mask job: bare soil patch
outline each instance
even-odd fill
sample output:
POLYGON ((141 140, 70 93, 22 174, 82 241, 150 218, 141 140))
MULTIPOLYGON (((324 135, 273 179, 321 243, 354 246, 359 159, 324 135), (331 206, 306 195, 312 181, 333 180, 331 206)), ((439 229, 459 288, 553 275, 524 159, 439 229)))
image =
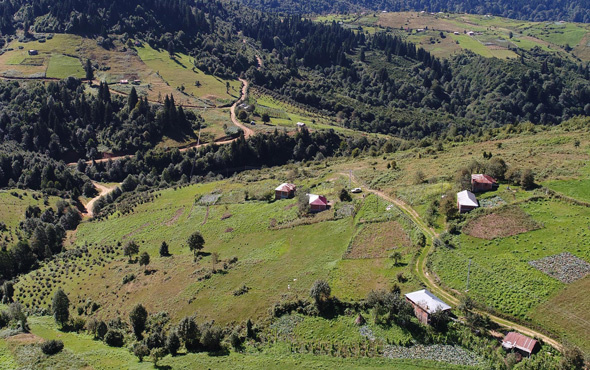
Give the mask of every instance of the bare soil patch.
POLYGON ((564 283, 568 284, 585 277, 590 273, 590 264, 568 252, 567 252, 556 255, 547 257, 537 260, 529 261, 529 264, 544 273, 559 280, 564 283))
POLYGON ((176 222, 180 217, 184 211, 184 207, 180 207, 175 213, 171 219, 164 223, 168 226, 171 226, 176 223, 176 222))
POLYGON ((16 343, 21 344, 31 344, 40 343, 44 341, 43 338, 40 337, 34 334, 28 333, 22 333, 10 337, 6 339, 7 341, 16 343))
POLYGON ((411 246, 411 241, 407 233, 397 221, 387 221, 389 222, 371 223, 364 225, 362 229, 354 238, 347 251, 344 256, 345 259, 388 258, 389 253, 393 250, 411 246))
POLYGON ((519 207, 515 206, 505 208, 493 213, 481 216, 471 220, 463 228, 463 233, 478 238, 490 240, 498 238, 507 237, 516 235, 541 228, 543 226, 535 221, 519 207))

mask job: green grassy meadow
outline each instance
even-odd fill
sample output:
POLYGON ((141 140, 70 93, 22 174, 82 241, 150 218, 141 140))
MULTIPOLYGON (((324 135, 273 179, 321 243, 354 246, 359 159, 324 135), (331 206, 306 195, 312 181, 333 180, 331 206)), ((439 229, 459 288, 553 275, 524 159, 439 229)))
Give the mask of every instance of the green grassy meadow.
POLYGON ((206 104, 208 100, 214 104, 227 104, 237 99, 240 95, 241 83, 238 81, 227 81, 211 75, 206 74, 195 67, 191 58, 183 53, 176 53, 174 58, 170 58, 167 51, 153 49, 148 44, 144 44, 136 49, 139 56, 144 63, 151 69, 159 74, 168 84, 174 88, 179 88, 184 87, 184 92, 201 100, 206 104), (226 88, 226 82, 230 83, 229 95, 226 88), (200 85, 196 86, 198 80, 200 85))
MULTIPOLYGON (((307 298, 309 288, 316 279, 325 279, 334 285, 334 294, 343 299, 363 299, 371 289, 392 287, 397 272, 403 272, 409 280, 400 286, 406 291, 416 286, 407 263, 393 269, 387 255, 376 259, 351 262, 343 261, 343 257, 358 227, 352 216, 333 220, 332 209, 303 220, 297 217, 296 199, 269 202, 244 199, 246 189, 250 198, 260 196, 284 180, 272 177, 248 183, 228 180, 161 191, 156 200, 136 206, 132 214, 115 214, 100 222, 86 222, 80 225, 72 246, 89 246, 82 258, 65 261, 52 261, 22 279, 16 287, 25 305, 45 307, 57 286, 63 286, 74 302, 82 302, 89 298, 103 306, 99 313, 104 318, 127 312, 135 303, 144 303, 150 312, 168 311, 176 321, 192 312, 199 312, 199 316, 222 323, 267 317, 271 305, 287 298, 307 298), (128 263, 117 244, 130 240, 138 242, 141 250, 149 253, 152 259, 149 268, 155 272, 148 275, 143 274, 144 267, 128 263), (209 254, 195 263, 185 243, 189 235, 197 230, 203 233, 206 241, 205 252, 219 254, 219 262, 214 266, 209 254), (168 243, 173 257, 159 257, 158 250, 162 240, 168 243), (210 273, 212 268, 220 268, 235 256, 239 261, 222 273, 210 273), (215 195, 221 196, 214 205, 207 205, 201 201, 215 195), (133 273, 137 277, 132 283, 122 284, 122 277, 133 273), (232 293, 245 284, 249 289, 247 294, 236 296, 232 293), (155 293, 160 299, 150 300, 155 293), (353 274, 348 270, 355 265, 353 274)), ((337 202, 336 192, 343 182, 337 175, 318 167, 313 178, 302 178, 297 183, 337 202)), ((384 211, 383 207, 376 213, 367 197, 368 214, 363 205, 359 213, 379 217, 384 211)), ((372 248, 385 248, 377 240, 372 248)), ((410 255, 403 262, 409 262, 410 255)))
POLYGON ((0 190, 0 221, 6 225, 6 231, 0 231, 0 245, 9 246, 15 243, 18 239, 18 229, 19 223, 25 219, 25 212, 28 206, 38 206, 43 211, 49 207, 56 208, 56 204, 60 198, 51 196, 46 198, 41 193, 29 190, 26 191, 18 189, 9 190, 0 190))
POLYGON ((85 72, 81 64, 79 59, 72 57, 60 54, 56 54, 51 56, 47 69, 46 76, 50 78, 59 78, 61 79, 69 77, 84 78, 85 76, 85 72))
POLYGON ((344 27, 353 28, 362 27, 365 32, 390 32, 414 42, 435 55, 444 58, 452 56, 461 50, 469 50, 485 57, 494 57, 502 59, 513 58, 517 56, 511 49, 518 48, 529 50, 536 47, 568 57, 564 49, 568 44, 573 50, 569 57, 577 57, 587 61, 590 55, 590 48, 587 44, 590 32, 590 28, 585 24, 562 22, 531 22, 486 15, 447 13, 390 12, 392 13, 376 13, 363 16, 353 15, 314 17, 317 22, 341 22, 344 27), (476 32, 472 37, 466 34, 470 31, 476 32), (444 37, 439 36, 442 31, 444 37), (420 34, 415 32, 421 30, 420 34))

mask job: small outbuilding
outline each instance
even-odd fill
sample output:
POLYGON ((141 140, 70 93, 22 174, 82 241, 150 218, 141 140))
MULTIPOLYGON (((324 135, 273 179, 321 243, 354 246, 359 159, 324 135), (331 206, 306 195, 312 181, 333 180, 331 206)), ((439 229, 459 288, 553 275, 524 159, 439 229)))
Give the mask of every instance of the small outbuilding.
POLYGON ((428 325, 430 322, 430 315, 437 311, 447 311, 451 309, 451 307, 426 289, 412 292, 405 295, 406 300, 413 306, 415 315, 421 323, 428 325))
POLYGON ((499 188, 496 180, 490 176, 485 174, 471 174, 471 186, 473 192, 480 192, 493 190, 499 188))
POLYGON ((516 332, 509 332, 505 337, 502 342, 502 347, 508 351, 515 350, 524 355, 528 357, 535 352, 538 346, 538 341, 516 332))
POLYGON ((28 54, 31 56, 39 55, 38 54, 38 50, 32 49, 30 50, 28 50, 28 54))
POLYGON ((457 207, 460 213, 465 213, 479 207, 479 204, 475 195, 471 191, 465 190, 457 193, 457 207))
POLYGON ((300 128, 306 127, 306 124, 302 122, 297 122, 297 127, 300 128))
POLYGON ((295 194, 296 189, 296 185, 288 183, 284 183, 280 185, 275 189, 275 199, 280 200, 280 199, 284 199, 293 198, 295 194))
POLYGON ((129 83, 130 82, 126 79, 123 79, 119 81, 119 84, 125 85, 129 83))
POLYGON ((309 199, 310 211, 313 212, 320 212, 326 210, 328 207, 328 202, 326 198, 326 197, 320 195, 312 194, 308 194, 309 199))

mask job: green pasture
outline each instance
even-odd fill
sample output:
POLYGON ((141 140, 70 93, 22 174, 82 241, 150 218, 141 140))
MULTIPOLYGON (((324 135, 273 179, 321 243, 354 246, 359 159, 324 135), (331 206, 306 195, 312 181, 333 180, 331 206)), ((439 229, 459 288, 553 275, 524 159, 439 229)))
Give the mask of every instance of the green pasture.
MULTIPOLYGON (((519 206, 537 222, 543 224, 543 228, 518 235, 489 241, 468 236, 462 234, 455 248, 438 248, 432 257, 432 269, 441 278, 445 285, 463 292, 467 289, 466 282, 469 259, 472 260, 469 281, 469 294, 485 305, 494 309, 522 319, 533 320, 538 307, 565 288, 565 284, 534 268, 527 262, 567 251, 580 258, 590 262, 590 251, 586 247, 590 241, 590 232, 587 227, 590 220, 590 209, 556 200, 543 199, 523 203, 519 206)), ((554 316, 563 314, 562 309, 555 308, 554 316)), ((543 319, 536 319, 535 323, 542 324, 543 319)))
POLYGON ((46 73, 47 78, 58 78, 63 79, 71 76, 78 78, 85 78, 85 73, 84 69, 81 64, 79 59, 73 57, 60 54, 53 54, 50 59, 46 73))
POLYGON ((178 88, 184 87, 185 93, 201 99, 212 100, 216 103, 227 104, 237 99, 240 95, 241 83, 238 81, 222 80, 221 78, 206 74, 194 66, 193 62, 193 58, 181 53, 176 53, 172 59, 166 50, 156 50, 152 48, 145 42, 142 46, 136 48, 139 56, 144 63, 151 69, 157 72, 171 87, 178 88), (226 89, 226 82, 230 83, 229 95, 226 89), (197 87, 197 81, 201 84, 197 87))

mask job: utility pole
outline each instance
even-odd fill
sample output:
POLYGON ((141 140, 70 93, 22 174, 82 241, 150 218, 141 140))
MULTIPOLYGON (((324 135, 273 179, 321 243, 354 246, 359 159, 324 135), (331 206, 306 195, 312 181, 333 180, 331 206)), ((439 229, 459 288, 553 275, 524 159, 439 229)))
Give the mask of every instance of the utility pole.
POLYGON ((351 188, 351 184, 352 174, 352 170, 349 170, 349 191, 351 188))
POLYGON ((471 259, 469 259, 468 268, 467 280, 466 285, 466 292, 470 291, 469 290, 469 281, 470 273, 471 259))

